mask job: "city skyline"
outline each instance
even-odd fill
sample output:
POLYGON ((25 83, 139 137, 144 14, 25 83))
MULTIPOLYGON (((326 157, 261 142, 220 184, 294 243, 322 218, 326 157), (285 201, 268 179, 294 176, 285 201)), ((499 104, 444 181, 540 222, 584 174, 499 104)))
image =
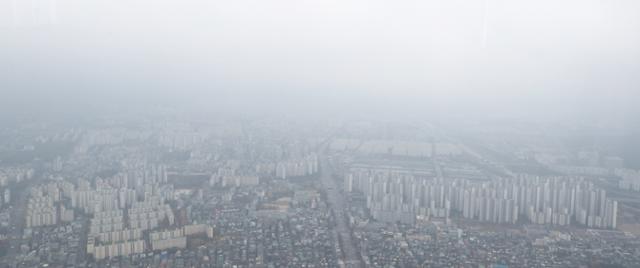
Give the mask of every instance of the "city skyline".
POLYGON ((303 268, 452 267, 479 268, 531 267, 640 268, 640 2, 633 0, 393 0, 0 0, 0 268, 47 267, 303 268))

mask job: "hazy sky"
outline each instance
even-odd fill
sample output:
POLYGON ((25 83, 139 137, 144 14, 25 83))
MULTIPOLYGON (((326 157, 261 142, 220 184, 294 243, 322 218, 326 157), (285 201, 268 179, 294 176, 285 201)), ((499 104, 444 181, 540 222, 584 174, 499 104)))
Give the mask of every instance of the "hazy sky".
POLYGON ((284 111, 327 108, 353 112, 392 110, 397 112, 527 114, 604 114, 617 117, 635 117, 640 97, 640 1, 634 0, 323 0, 44 0, 0 0, 0 87, 4 108, 31 107, 29 103, 45 104, 46 109, 92 106, 105 102, 194 104, 200 106, 222 106, 232 109, 270 109, 284 111))

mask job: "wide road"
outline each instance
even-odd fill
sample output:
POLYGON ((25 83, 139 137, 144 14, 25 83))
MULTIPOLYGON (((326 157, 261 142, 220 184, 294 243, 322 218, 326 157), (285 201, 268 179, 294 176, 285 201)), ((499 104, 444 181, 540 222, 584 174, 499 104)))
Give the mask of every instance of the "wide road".
POLYGON ((8 260, 12 260, 19 255, 21 245, 23 241, 22 237, 23 235, 23 227, 25 224, 26 208, 29 195, 29 191, 25 190, 31 186, 32 182, 26 181, 19 183, 21 184, 13 188, 10 194, 13 196, 11 204, 13 207, 10 212, 10 217, 9 221, 10 231, 7 236, 9 242, 6 254, 8 260))
POLYGON ((321 179, 327 193, 328 204, 335 217, 336 223, 336 230, 342 254, 343 267, 363 267, 358 251, 357 251, 347 222, 347 218, 344 210, 347 208, 345 200, 338 187, 332 177, 332 169, 325 155, 320 157, 321 175, 321 179))

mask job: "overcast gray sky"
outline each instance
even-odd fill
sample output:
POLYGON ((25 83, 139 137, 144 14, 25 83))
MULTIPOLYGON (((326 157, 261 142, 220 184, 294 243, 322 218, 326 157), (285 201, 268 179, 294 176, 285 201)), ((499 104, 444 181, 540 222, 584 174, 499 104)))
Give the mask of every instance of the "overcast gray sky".
POLYGON ((631 117, 640 97, 640 0, 341 0, 99 0, 0 0, 0 84, 4 108, 47 103, 47 109, 113 102, 177 103, 215 106, 219 105, 298 112, 308 107, 337 109, 343 112, 393 110, 404 112, 484 112, 498 114, 598 114, 620 118, 631 117))

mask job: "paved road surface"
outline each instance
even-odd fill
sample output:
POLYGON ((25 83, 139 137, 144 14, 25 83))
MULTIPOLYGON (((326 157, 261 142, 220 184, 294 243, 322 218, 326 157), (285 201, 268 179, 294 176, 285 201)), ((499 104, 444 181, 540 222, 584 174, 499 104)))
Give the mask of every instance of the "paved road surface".
POLYGON ((327 192, 328 204, 334 215, 336 220, 336 230, 339 241, 341 250, 344 255, 342 260, 344 264, 344 267, 363 267, 358 251, 357 251, 349 229, 346 216, 344 210, 347 206, 346 206, 344 197, 339 190, 338 186, 332 177, 332 172, 331 167, 325 156, 320 157, 321 171, 321 179, 327 192))

